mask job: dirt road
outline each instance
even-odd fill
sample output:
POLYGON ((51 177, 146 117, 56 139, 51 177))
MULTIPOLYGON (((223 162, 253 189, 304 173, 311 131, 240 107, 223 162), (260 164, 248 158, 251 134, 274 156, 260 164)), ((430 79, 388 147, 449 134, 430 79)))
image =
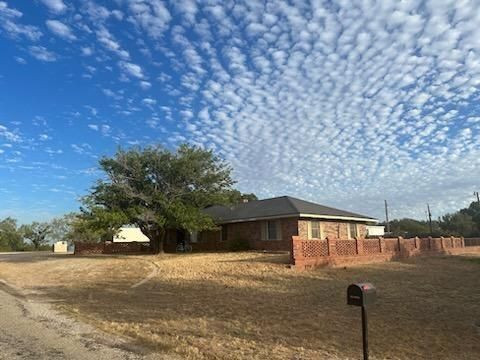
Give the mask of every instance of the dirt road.
POLYGON ((110 359, 139 359, 154 358, 149 355, 136 353, 122 348, 125 344, 120 340, 110 338, 97 332, 92 328, 69 319, 53 311, 49 305, 30 301, 18 294, 12 293, 12 289, 6 290, 5 284, 0 284, 0 359, 10 360, 29 359, 110 359))
MULTIPOLYGON (((54 310, 52 305, 45 301, 35 300, 27 296, 20 290, 8 285, 0 278, 0 360, 44 360, 70 359, 74 360, 93 359, 99 360, 106 359, 121 359, 125 360, 148 359, 178 359, 180 358, 154 353, 146 353, 141 347, 135 347, 124 340, 120 338, 102 333, 90 326, 67 317, 54 310)), ((29 254, 10 255, 0 255, 0 261, 23 260, 28 261, 29 254)))

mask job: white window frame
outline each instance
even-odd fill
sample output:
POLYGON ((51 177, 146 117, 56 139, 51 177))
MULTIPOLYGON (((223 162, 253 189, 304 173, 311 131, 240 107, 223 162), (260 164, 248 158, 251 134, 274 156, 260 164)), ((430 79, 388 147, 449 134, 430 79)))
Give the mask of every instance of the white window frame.
POLYGON ((348 239, 351 240, 356 239, 354 238, 358 237, 359 232, 358 228, 358 224, 356 223, 347 223, 347 231, 348 239), (355 227, 356 236, 352 236, 351 231, 351 225, 354 225, 355 227))
POLYGON ((315 220, 310 220, 312 221, 308 221, 308 239, 311 240, 320 240, 324 239, 323 227, 323 223, 321 221, 315 220), (319 237, 313 237, 313 228, 312 224, 314 223, 318 223, 319 237))

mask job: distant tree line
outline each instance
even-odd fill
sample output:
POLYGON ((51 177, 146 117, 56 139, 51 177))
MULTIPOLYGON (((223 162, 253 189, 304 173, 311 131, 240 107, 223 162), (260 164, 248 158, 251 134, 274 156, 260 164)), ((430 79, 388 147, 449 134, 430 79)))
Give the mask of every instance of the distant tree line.
POLYGON ((29 224, 18 225, 18 221, 10 216, 0 221, 0 252, 11 251, 20 251, 47 250, 51 248, 51 244, 57 241, 69 241, 72 229, 72 222, 77 216, 73 214, 69 214, 60 218, 56 218, 48 222, 33 222, 29 224))
POLYGON ((455 212, 446 214, 440 217, 436 220, 432 220, 432 231, 430 231, 430 225, 428 221, 424 220, 418 220, 407 218, 391 220, 390 225, 391 235, 396 236, 410 237, 415 236, 452 236, 475 237, 480 236, 480 203, 476 202, 472 202, 468 207, 459 210, 455 212))

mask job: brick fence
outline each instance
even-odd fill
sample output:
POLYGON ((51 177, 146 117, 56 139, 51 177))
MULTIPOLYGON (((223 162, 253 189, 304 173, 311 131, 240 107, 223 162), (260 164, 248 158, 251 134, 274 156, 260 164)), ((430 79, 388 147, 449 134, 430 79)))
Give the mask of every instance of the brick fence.
POLYGON ((74 254, 77 255, 109 254, 143 254, 151 252, 150 243, 148 242, 131 242, 119 243, 111 242, 91 243, 75 242, 75 249, 74 254))
POLYGON ((465 242, 464 238, 447 237, 435 238, 413 238, 405 239, 401 237, 395 238, 360 239, 352 240, 334 239, 328 238, 325 240, 307 240, 303 239, 298 236, 292 236, 292 242, 291 261, 295 266, 296 269, 302 270, 329 265, 341 265, 359 263, 378 262, 387 261, 398 258, 407 258, 412 256, 427 255, 449 254, 456 253, 465 248, 465 242))
POLYGON ((480 238, 465 238, 465 246, 480 246, 480 238))

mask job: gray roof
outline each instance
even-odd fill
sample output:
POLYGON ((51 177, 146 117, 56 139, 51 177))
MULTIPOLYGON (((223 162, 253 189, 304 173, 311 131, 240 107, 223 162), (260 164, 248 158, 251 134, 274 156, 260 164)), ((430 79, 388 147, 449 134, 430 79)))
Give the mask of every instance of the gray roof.
POLYGON ((217 223, 221 223, 250 221, 260 219, 280 217, 289 217, 287 216, 298 217, 308 215, 313 215, 313 217, 320 217, 337 219, 341 218, 353 220, 369 222, 376 221, 376 219, 371 217, 333 208, 291 197, 287 196, 279 197, 242 203, 231 206, 214 205, 202 210, 206 213, 212 216, 217 223))

